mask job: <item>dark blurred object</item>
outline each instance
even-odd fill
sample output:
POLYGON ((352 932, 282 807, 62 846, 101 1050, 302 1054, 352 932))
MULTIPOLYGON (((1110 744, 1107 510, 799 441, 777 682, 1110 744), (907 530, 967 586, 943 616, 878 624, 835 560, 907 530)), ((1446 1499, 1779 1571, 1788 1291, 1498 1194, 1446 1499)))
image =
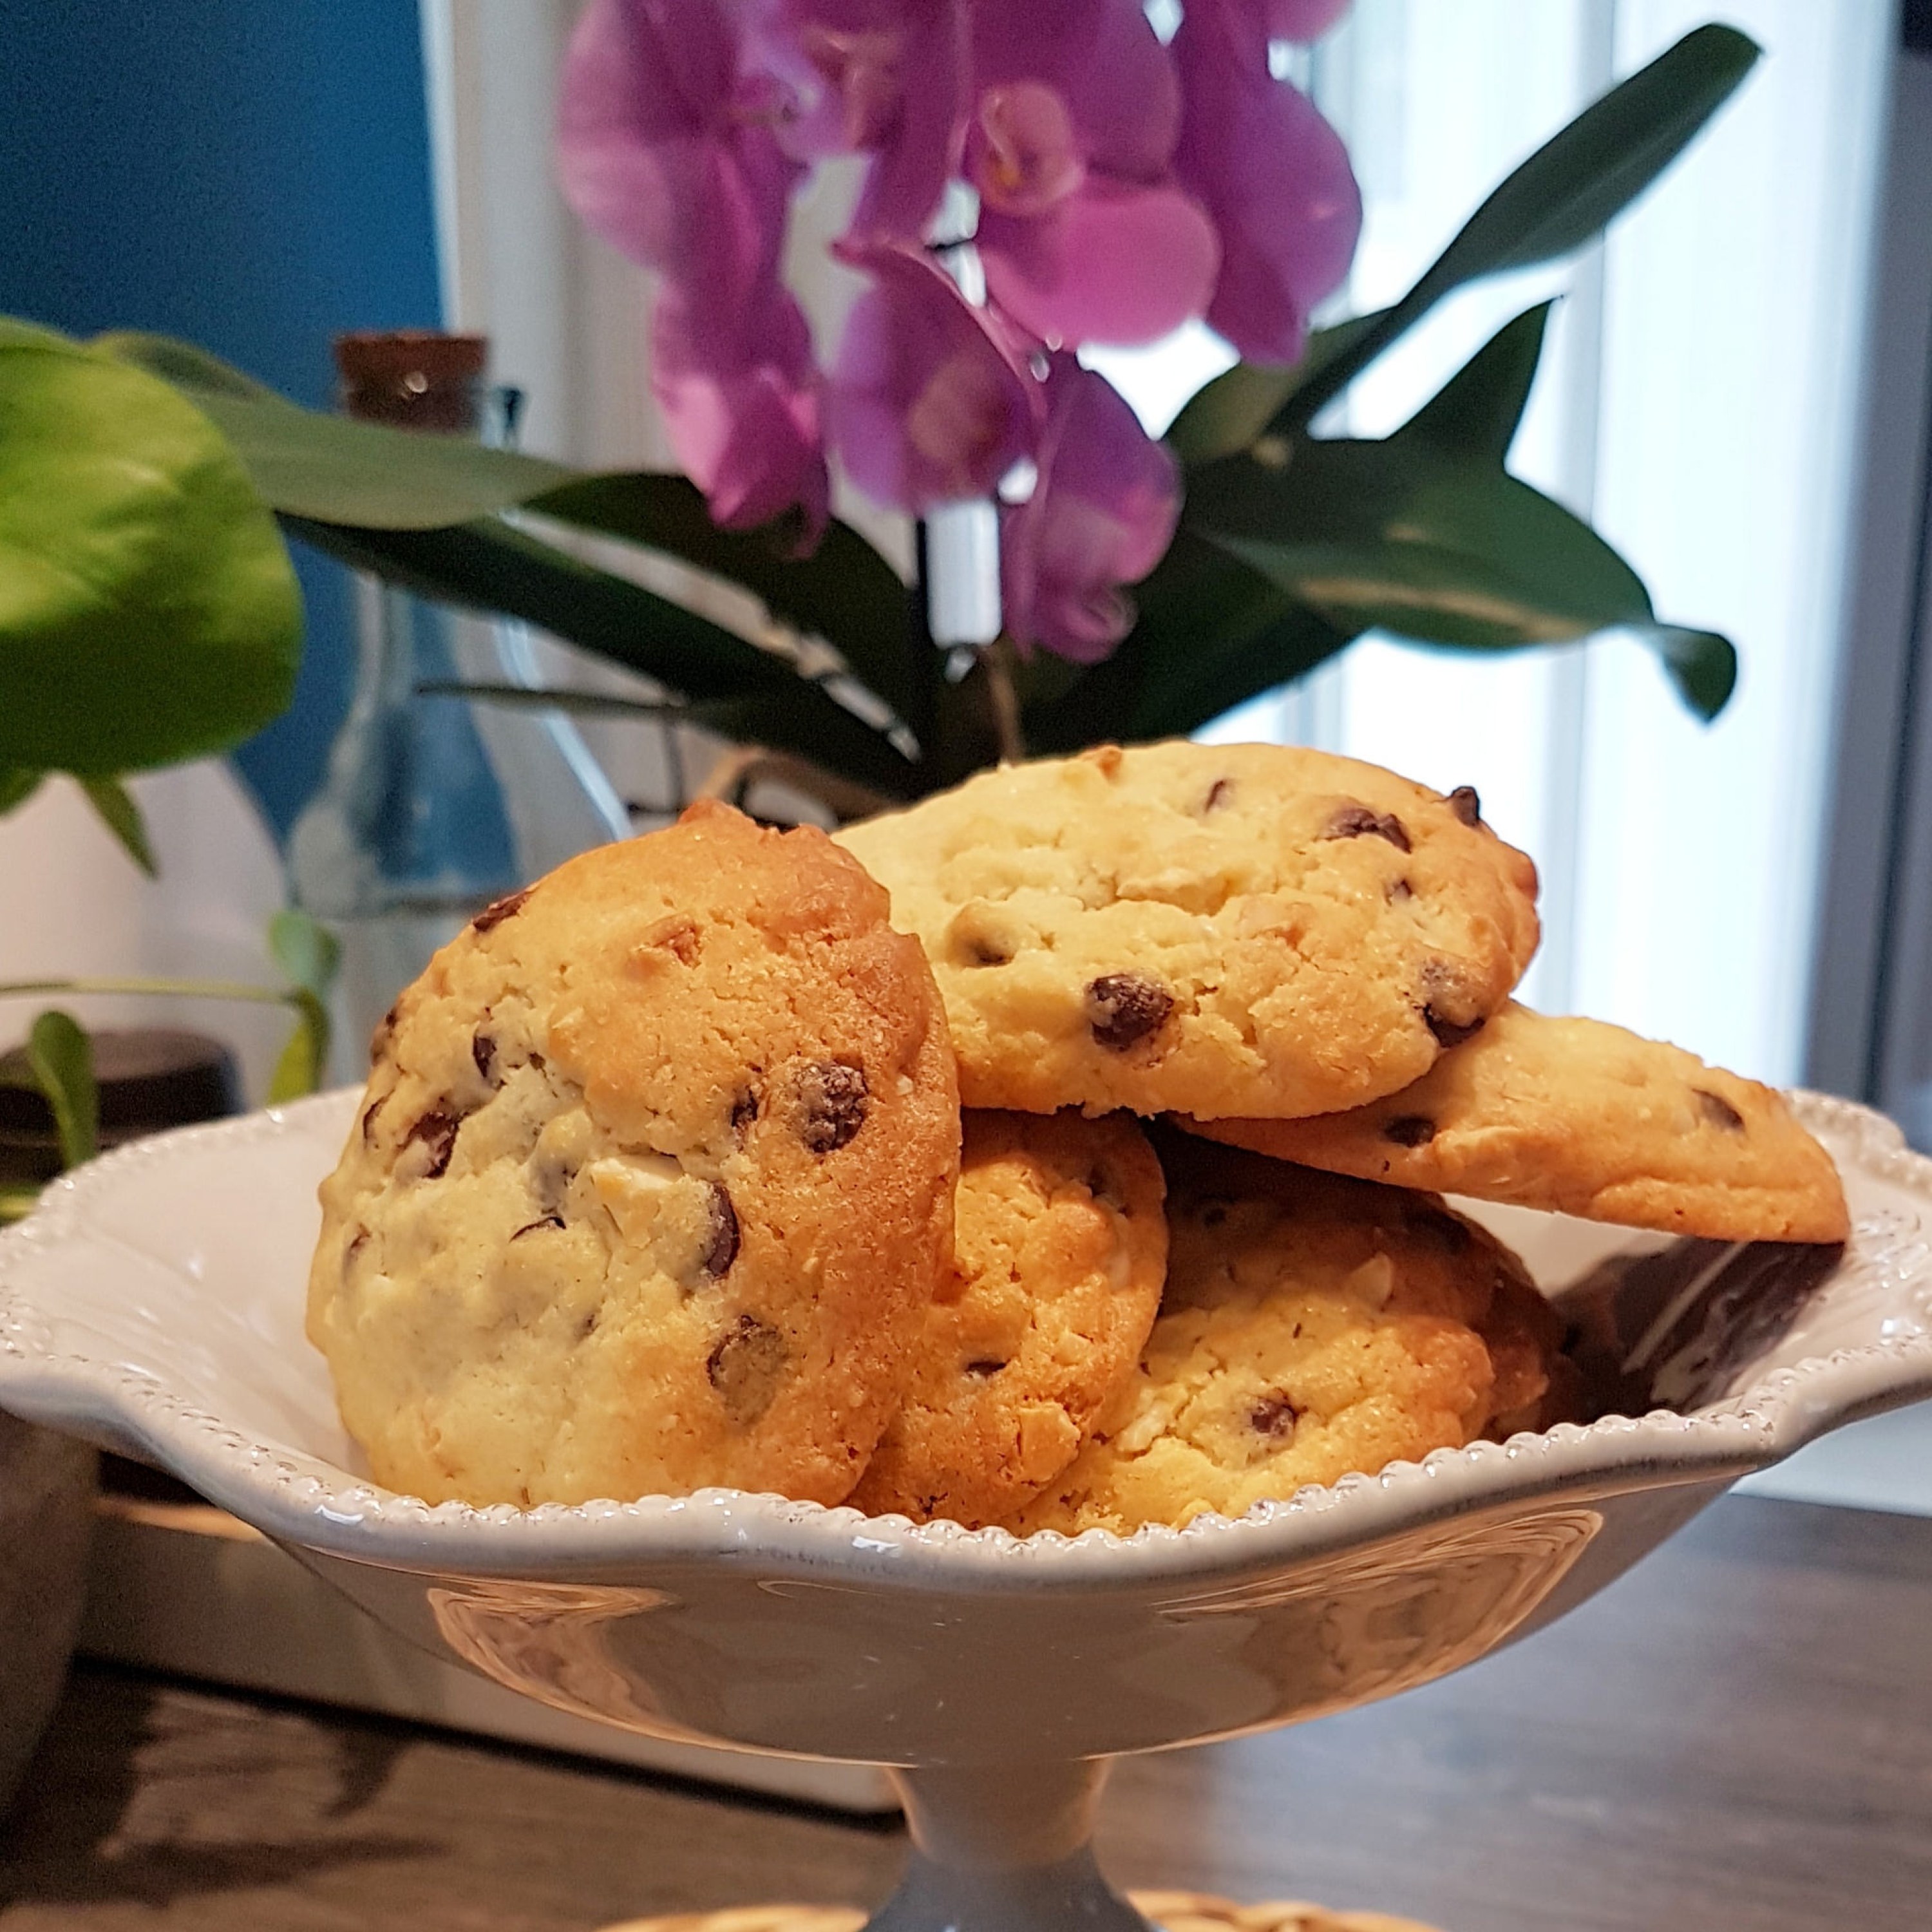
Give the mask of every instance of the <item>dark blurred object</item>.
MULTIPOLYGON (((224 1117, 242 1111, 244 1103, 238 1070, 230 1052, 220 1041, 190 1030, 156 1028, 95 1031, 90 1035, 100 1100, 100 1141, 103 1150, 166 1128, 224 1117)), ((61 1173, 62 1164, 52 1109, 36 1085, 23 1047, 0 1054, 0 1187, 41 1186, 61 1173)))
POLYGON ((336 337, 333 350, 340 380, 340 404, 344 412, 358 419, 436 434, 477 434, 483 426, 487 337, 422 330, 349 332, 336 337))

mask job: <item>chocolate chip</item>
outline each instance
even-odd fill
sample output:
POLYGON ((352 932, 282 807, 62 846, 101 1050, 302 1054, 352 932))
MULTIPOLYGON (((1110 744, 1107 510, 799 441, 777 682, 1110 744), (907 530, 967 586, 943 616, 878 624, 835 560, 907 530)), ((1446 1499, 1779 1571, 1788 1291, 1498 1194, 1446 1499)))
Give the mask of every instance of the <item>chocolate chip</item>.
POLYGON ((1379 814, 1358 802, 1342 806, 1333 816, 1324 837, 1330 839, 1350 838, 1370 835, 1382 838, 1405 854, 1412 850, 1410 838, 1400 820, 1394 814, 1379 814))
POLYGON ((1418 1114, 1395 1117, 1384 1123, 1381 1131, 1384 1139, 1403 1148, 1413 1148, 1425 1145, 1433 1138, 1438 1129, 1435 1120, 1418 1114))
POLYGON ((777 1392, 778 1380, 785 1366, 788 1351, 780 1332, 748 1315, 740 1315, 712 1349, 706 1360, 706 1377, 720 1397, 727 1418, 734 1426, 748 1427, 768 1410, 777 1392))
POLYGON ((982 1359, 968 1362, 965 1366, 964 1372, 968 1376, 980 1379, 988 1378, 1000 1372, 1008 1364, 1004 1361, 990 1359, 982 1359))
POLYGON ((857 1136, 866 1120, 868 1098, 868 1084, 862 1069, 832 1060, 809 1063, 798 1076, 796 1088, 799 1137, 811 1151, 821 1155, 844 1147, 857 1136))
POLYGON ((387 1011, 373 1032, 370 1044, 370 1059, 372 1067, 381 1060, 392 1040, 401 1013, 401 1002, 400 997, 387 1011))
POLYGON ((1249 1426, 1265 1438, 1286 1443, 1292 1440, 1300 1412, 1287 1395, 1276 1390, 1258 1399, 1251 1406, 1248 1416, 1249 1426))
POLYGON ((1208 794, 1204 808, 1204 812, 1212 812, 1224 806, 1232 795, 1233 786, 1231 779, 1220 777, 1214 781, 1208 794))
POLYGON ((479 934, 490 931, 519 911, 530 896, 532 889, 526 888, 500 898, 478 913, 472 921, 472 930, 479 934))
POLYGON ((492 1073, 496 1053, 496 1042, 492 1036, 479 1029, 472 1037, 472 1058, 479 1074, 486 1082, 494 1084, 492 1073))
POLYGON ((515 1230, 510 1238, 513 1241, 534 1232, 546 1228, 562 1229, 566 1225, 563 1218, 559 1214, 551 1214, 525 1224, 515 1230))
POLYGON ((422 1178, 435 1178, 442 1174, 449 1166, 462 1117, 446 1107, 437 1107, 424 1114, 411 1129, 404 1144, 422 1144, 428 1150, 429 1160, 422 1178))
POLYGON ((1174 1003, 1172 995, 1158 982, 1142 974, 1131 972, 1100 976, 1086 988, 1085 1007, 1091 1034, 1097 1043, 1112 1051, 1124 1051, 1160 1032, 1172 1012, 1174 1003))
POLYGON ((717 1280, 728 1273, 738 1253, 740 1244, 740 1224, 730 1195, 722 1183, 710 1183, 710 1214, 711 1230, 710 1238, 700 1265, 704 1276, 717 1280))
POLYGON ((1450 1048, 1460 1045, 1479 1032, 1485 1024, 1485 1016, 1479 1016, 1469 1022, 1456 1022, 1438 1012, 1432 1006, 1424 1007, 1424 1020, 1442 1047, 1450 1048))
POLYGON ((747 1088, 737 1093, 732 1101, 729 1116, 730 1126, 734 1136, 741 1137, 745 1132, 758 1118, 760 1105, 759 1096, 754 1090, 747 1088))
POLYGON ((1448 795, 1446 802, 1456 818, 1466 826, 1474 827, 1480 822, 1480 801, 1475 788, 1465 785, 1456 788, 1448 795))
POLYGON ((1704 1088, 1693 1088, 1704 1120, 1709 1124, 1729 1132, 1742 1132, 1746 1126, 1744 1118, 1736 1109, 1720 1096, 1704 1088))
POLYGON ((1478 997, 1470 986, 1465 968, 1450 959, 1434 957, 1424 962, 1420 977, 1418 1001, 1426 1023, 1441 1046, 1449 1047, 1461 1043, 1480 1029, 1485 1017, 1478 1007, 1478 997), (1478 1008, 1469 1018, 1457 1018, 1456 1012, 1469 1012, 1472 1008, 1478 1008))
POLYGON ((388 1096, 380 1096, 372 1102, 362 1114, 361 1123, 362 1137, 366 1144, 372 1143, 374 1137, 374 1124, 388 1096))

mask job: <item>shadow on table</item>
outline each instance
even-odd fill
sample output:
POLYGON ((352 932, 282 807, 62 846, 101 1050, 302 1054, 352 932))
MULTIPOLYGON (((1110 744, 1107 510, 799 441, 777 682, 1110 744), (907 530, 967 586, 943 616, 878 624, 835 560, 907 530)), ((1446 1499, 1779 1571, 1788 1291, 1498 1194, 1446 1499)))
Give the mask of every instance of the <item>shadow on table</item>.
POLYGON ((422 1840, 394 1834, 332 1830, 380 1796, 408 1736, 361 1727, 330 1735, 328 1761, 296 1780, 282 1771, 261 1778, 236 1758, 232 1732, 213 1718, 200 1728, 178 1721, 183 1692, 130 1674, 82 1665, 68 1688, 13 1809, 0 1823, 0 1904, 129 1902, 159 1908, 187 1898, 286 1884, 335 1870, 416 1856, 427 1849, 422 1840), (266 1798, 283 1830, 310 1826, 310 1834, 275 1843, 251 1815, 266 1798), (245 1808, 235 1803, 238 1780, 250 1794, 245 1808), (175 1722, 162 1714, 164 1694, 175 1722))

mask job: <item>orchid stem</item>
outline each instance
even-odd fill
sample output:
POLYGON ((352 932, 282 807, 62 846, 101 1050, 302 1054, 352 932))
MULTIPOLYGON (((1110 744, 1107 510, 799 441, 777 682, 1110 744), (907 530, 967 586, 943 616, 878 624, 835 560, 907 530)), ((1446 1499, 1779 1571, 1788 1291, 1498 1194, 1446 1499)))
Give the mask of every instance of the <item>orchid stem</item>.
POLYGON ((1004 764, 1022 760, 1026 754, 1020 706, 1012 672, 1012 644, 1004 633, 979 653, 988 677, 988 694, 1000 760, 1004 764))

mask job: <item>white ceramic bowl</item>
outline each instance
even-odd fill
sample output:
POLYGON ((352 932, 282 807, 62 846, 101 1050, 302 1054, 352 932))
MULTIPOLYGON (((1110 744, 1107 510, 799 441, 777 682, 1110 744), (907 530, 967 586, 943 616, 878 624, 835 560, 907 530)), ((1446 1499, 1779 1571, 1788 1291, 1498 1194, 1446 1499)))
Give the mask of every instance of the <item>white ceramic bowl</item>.
MULTIPOLYGON (((0 1235, 0 1407, 159 1462, 276 1540, 397 1631, 549 1705, 665 1737, 914 1768, 904 1783, 924 1858, 886 1922, 920 1926, 971 1910, 934 1874, 1053 1870, 1055 1904, 1003 1892, 994 1913, 1010 1922, 1060 1916, 1081 1885, 1093 1760, 1308 1718, 1424 1683, 1534 1629, 1600 1589, 1734 1480, 1840 1424, 1932 1393, 1932 1169, 1883 1118, 1848 1103, 1800 1096, 1797 1104, 1844 1171, 1856 1228, 1842 1258, 1828 1252, 1672 1243, 1512 1210, 1476 1210, 1516 1244, 1547 1290, 1587 1300, 1613 1352, 1672 1408, 1448 1452, 1178 1531, 1015 1538, 727 1491, 528 1510, 425 1505, 370 1483, 338 1424, 324 1365, 301 1334, 305 1268, 318 1222, 314 1189, 343 1141, 356 1096, 346 1093, 130 1146, 60 1184, 28 1221, 0 1235)), ((1124 1925, 1126 1909, 1096 1894, 1079 1909, 1124 1925)))

